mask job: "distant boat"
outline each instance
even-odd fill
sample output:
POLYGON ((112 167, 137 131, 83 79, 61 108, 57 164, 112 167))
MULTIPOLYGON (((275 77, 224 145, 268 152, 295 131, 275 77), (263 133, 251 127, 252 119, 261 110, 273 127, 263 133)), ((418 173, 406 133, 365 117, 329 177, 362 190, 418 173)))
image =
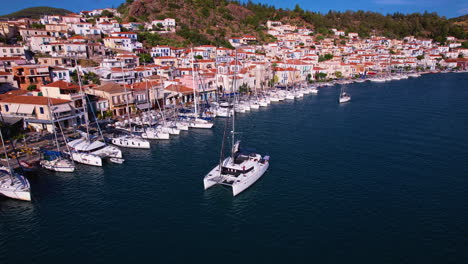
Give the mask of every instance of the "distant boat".
POLYGON ((339 100, 339 103, 343 103, 347 102, 351 100, 351 98, 349 94, 345 92, 344 85, 341 89, 339 100))
POLYGON ((119 164, 123 164, 125 160, 122 158, 110 158, 109 160, 113 163, 119 164))

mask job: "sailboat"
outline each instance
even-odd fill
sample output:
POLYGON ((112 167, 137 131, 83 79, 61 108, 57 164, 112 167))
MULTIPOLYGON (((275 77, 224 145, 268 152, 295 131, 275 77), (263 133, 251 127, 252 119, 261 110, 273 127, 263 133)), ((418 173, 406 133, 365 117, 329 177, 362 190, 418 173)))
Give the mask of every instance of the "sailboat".
MULTIPOLYGON (((132 132, 132 124, 130 118, 130 111, 128 102, 128 98, 125 98, 126 105, 128 112, 128 121, 130 128, 130 132, 128 133, 122 133, 118 136, 112 138, 111 142, 115 145, 123 147, 131 148, 146 149, 150 149, 150 142, 137 135, 132 132)), ((126 94, 127 90, 125 84, 125 78, 123 66, 121 66, 123 83, 124 83, 124 88, 126 94)))
POLYGON ((27 201, 31 201, 30 186, 28 180, 23 176, 19 174, 14 172, 11 167, 9 161, 3 138, 3 134, 0 130, 0 135, 5 156, 8 167, 0 166, 0 194, 10 198, 27 201))
POLYGON ((345 92, 344 85, 343 87, 342 85, 339 99, 339 103, 343 103, 347 102, 351 100, 351 98, 349 94, 345 92))
MULTIPOLYGON (((195 114, 194 118, 189 121, 189 127, 194 128, 212 128, 214 124, 214 123, 211 122, 201 118, 199 118, 198 107, 198 101, 196 92, 195 77, 194 65, 193 61, 194 59, 193 57, 191 61, 192 73, 192 77, 194 101, 194 106, 195 114)), ((192 50, 192 55, 193 53, 193 48, 192 50)))
MULTIPOLYGON (((52 171, 61 172, 74 172, 75 168, 74 163, 70 160, 63 157, 60 151, 60 147, 54 121, 55 117, 51 108, 50 98, 48 98, 48 102, 49 114, 50 115, 53 128, 55 143, 57 151, 48 151, 44 152, 44 159, 40 161, 40 165, 44 168, 52 171)), ((63 132, 60 125, 60 122, 57 122, 65 142, 67 141, 63 135, 63 132)), ((68 149, 68 145, 67 146, 68 149)))
POLYGON ((233 196, 236 196, 248 188, 258 180, 265 173, 269 166, 269 156, 262 157, 261 155, 250 151, 242 151, 240 148, 240 141, 235 141, 235 113, 232 116, 232 129, 231 133, 232 143, 231 156, 224 158, 224 147, 227 129, 228 119, 226 119, 226 123, 224 131, 220 159, 219 164, 214 167, 204 178, 204 188, 205 190, 215 185, 224 185, 232 187, 233 196))

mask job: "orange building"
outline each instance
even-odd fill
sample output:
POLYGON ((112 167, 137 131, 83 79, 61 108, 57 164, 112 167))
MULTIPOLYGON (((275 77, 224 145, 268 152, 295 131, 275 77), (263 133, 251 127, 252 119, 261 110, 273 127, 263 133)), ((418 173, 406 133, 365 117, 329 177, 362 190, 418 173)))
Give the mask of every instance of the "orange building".
POLYGON ((36 85, 38 90, 42 85, 52 82, 50 75, 49 68, 50 67, 41 65, 24 65, 22 66, 13 67, 12 71, 13 71, 14 78, 18 83, 18 87, 21 89, 27 89, 31 85, 36 85))

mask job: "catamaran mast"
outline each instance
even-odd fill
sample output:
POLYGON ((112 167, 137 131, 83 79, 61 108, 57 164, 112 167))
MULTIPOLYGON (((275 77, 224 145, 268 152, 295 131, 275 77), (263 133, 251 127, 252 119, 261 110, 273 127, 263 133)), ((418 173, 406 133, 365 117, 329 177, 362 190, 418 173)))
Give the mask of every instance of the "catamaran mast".
MULTIPOLYGON (((231 160, 234 165, 234 161, 235 149, 234 151, 235 143, 235 109, 232 114, 232 147, 231 160)), ((237 57, 237 50, 236 48, 235 55, 235 64, 233 84, 233 90, 236 89, 237 79, 237 62, 238 64, 237 57)), ((233 107, 235 107, 235 101, 234 99, 233 107)), ((234 92, 234 97, 235 95, 235 90, 234 92)))

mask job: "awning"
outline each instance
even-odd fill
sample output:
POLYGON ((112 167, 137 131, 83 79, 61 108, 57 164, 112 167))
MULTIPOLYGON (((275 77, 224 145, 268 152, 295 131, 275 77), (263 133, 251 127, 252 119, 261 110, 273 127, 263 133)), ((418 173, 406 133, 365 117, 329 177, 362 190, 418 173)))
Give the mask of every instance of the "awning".
POLYGON ((144 103, 142 104, 138 104, 136 105, 138 109, 146 109, 150 108, 150 104, 148 103, 144 103))
POLYGON ((50 106, 52 107, 52 112, 55 113, 66 112, 71 111, 71 108, 69 104, 67 103, 63 104, 54 105, 50 106))
POLYGON ((33 105, 23 104, 18 108, 17 113, 22 114, 30 114, 28 115, 32 114, 35 108, 35 106, 33 105))
POLYGON ((20 105, 18 104, 10 104, 12 105, 8 105, 9 109, 8 113, 10 114, 14 114, 17 113, 18 109, 20 105))

